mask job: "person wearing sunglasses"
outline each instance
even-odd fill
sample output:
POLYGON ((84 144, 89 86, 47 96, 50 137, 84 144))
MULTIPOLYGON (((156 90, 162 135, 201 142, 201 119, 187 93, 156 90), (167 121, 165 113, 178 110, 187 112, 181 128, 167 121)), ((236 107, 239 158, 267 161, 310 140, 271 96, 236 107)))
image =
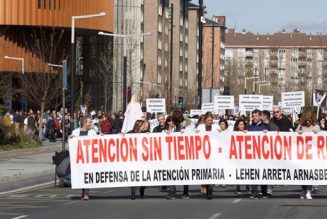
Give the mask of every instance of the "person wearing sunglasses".
POLYGON ((279 106, 274 106, 273 109, 273 118, 271 120, 274 124, 278 126, 280 132, 291 132, 289 131, 294 129, 293 128, 291 121, 286 116, 282 114, 281 109, 279 106))

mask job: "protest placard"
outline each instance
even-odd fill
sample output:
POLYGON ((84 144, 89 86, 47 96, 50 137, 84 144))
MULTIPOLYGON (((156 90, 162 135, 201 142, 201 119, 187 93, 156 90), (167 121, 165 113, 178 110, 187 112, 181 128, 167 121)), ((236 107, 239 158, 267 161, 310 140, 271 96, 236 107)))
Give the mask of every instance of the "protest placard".
POLYGON ((152 113, 164 113, 166 112, 166 108, 165 99, 163 98, 147 98, 146 101, 146 108, 147 112, 152 113))
POLYGON ((263 108, 263 96, 261 95, 239 95, 239 107, 241 111, 252 111, 256 109, 262 110, 263 108))

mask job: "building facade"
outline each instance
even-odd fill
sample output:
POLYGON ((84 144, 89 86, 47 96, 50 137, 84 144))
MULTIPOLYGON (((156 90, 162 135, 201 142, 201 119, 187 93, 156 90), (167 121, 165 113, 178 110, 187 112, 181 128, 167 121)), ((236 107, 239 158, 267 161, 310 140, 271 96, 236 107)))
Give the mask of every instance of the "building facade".
MULTIPOLYGON (((62 71, 48 67, 48 63, 60 64, 63 59, 68 59, 68 65, 71 65, 70 43, 72 16, 94 14, 102 12, 106 12, 106 16, 97 18, 76 20, 76 38, 75 42, 76 46, 76 58, 77 90, 72 94, 67 94, 76 96, 77 101, 75 107, 79 109, 78 105, 83 103, 86 94, 92 97, 89 101, 89 107, 100 107, 104 101, 100 91, 103 87, 98 80, 95 79, 97 75, 96 60, 97 55, 102 53, 100 49, 106 47, 110 40, 101 38, 97 35, 98 31, 113 32, 114 1, 104 0, 96 0, 92 1, 84 0, 1 0, 0 5, 0 72, 5 78, 8 87, 6 95, 3 99, 8 110, 26 108, 26 101, 30 108, 34 106, 39 107, 37 103, 30 102, 33 93, 22 90, 23 80, 27 78, 32 78, 45 73, 57 73, 62 71), (19 61, 11 59, 4 59, 3 56, 18 57, 24 59, 24 67, 19 61), (25 71, 24 77, 20 72, 25 71)), ((46 107, 59 107, 58 100, 54 100, 46 107)), ((30 87, 41 86, 37 81, 35 85, 31 84, 25 85, 30 87)), ((52 84, 52 91, 54 91, 54 84, 52 84)), ((112 74, 110 71, 106 74, 112 74)), ((56 95, 60 96, 60 92, 56 95)))
POLYGON ((211 20, 206 18, 206 22, 203 26, 203 86, 203 93, 202 98, 204 102, 213 102, 214 95, 223 94, 228 94, 229 88, 229 84, 225 82, 224 68, 225 52, 225 16, 214 16, 211 20))
POLYGON ((113 67, 114 71, 113 82, 113 93, 114 99, 112 111, 117 112, 123 109, 123 93, 127 92, 127 103, 133 94, 139 98, 141 95, 141 81, 143 77, 144 67, 144 37, 139 35, 144 34, 144 0, 115 0, 114 3, 115 16, 114 21, 114 33, 124 35, 135 35, 127 38, 125 43, 123 37, 114 37, 114 46, 113 44, 114 52, 113 67), (124 51, 124 46, 126 47, 127 67, 127 87, 125 92, 123 86, 123 73, 124 67, 123 63, 124 51))
MULTIPOLYGON (((306 95, 306 102, 310 103, 312 89, 326 89, 327 77, 327 35, 314 35, 302 33, 298 30, 291 32, 282 31, 271 35, 261 35, 243 31, 239 33, 232 30, 226 33, 226 46, 225 73, 233 80, 230 80, 231 93, 237 97, 245 92, 245 78, 257 76, 257 82, 270 83, 270 86, 260 86, 260 94, 274 95, 275 104, 277 104, 281 97, 281 92, 290 91, 305 91, 306 95)), ((259 85, 252 80, 247 79, 247 93, 259 93, 259 85)))

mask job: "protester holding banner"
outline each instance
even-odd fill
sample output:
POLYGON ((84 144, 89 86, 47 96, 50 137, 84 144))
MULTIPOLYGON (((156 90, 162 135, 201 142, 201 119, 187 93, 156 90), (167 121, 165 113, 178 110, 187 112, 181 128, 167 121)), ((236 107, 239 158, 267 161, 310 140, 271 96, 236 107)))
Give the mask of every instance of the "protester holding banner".
MULTIPOLYGON (((320 130, 319 125, 315 125, 315 118, 312 112, 308 111, 310 112, 307 112, 303 115, 302 116, 300 125, 298 126, 296 131, 300 134, 307 132, 309 133, 313 133, 317 134, 320 130)), ((313 186, 311 185, 303 185, 301 186, 302 190, 300 197, 301 199, 305 199, 310 200, 312 199, 312 195, 311 197, 313 186)))
POLYGON ((279 106, 274 106, 273 109, 273 118, 271 120, 274 124, 278 126, 279 130, 279 131, 284 132, 288 132, 293 129, 291 121, 286 116, 282 114, 281 109, 279 106))
MULTIPOLYGON (((269 131, 271 130, 269 125, 262 122, 261 117, 262 117, 262 113, 261 111, 256 109, 257 110, 252 111, 252 123, 249 127, 248 125, 248 131, 269 131)), ((258 197, 258 192, 257 190, 258 186, 256 185, 251 185, 251 192, 250 199, 257 199, 258 197)), ((263 198, 268 198, 267 191, 267 185, 261 185, 262 197, 263 198)))
POLYGON ((279 131, 279 127, 274 123, 271 121, 270 120, 270 112, 266 110, 263 110, 262 113, 261 119, 263 123, 264 123, 270 126, 271 131, 279 131))
POLYGON ((157 117, 157 118, 159 125, 154 128, 152 132, 155 133, 161 133, 165 128, 165 118, 163 114, 159 114, 157 117))
MULTIPOLYGON (((80 128, 75 129, 69 137, 70 138, 76 137, 79 136, 93 136, 97 135, 95 131, 95 130, 92 129, 92 118, 87 116, 85 116, 84 118, 83 116, 81 123, 82 121, 82 127, 80 128)), ((90 189, 82 189, 82 193, 81 198, 86 201, 90 199, 89 195, 90 193, 90 189)))
MULTIPOLYGON (((132 130, 126 133, 140 133, 144 132, 144 125, 146 122, 142 120, 136 120, 132 130)), ((131 187, 131 199, 134 200, 135 200, 136 197, 136 193, 137 187, 131 187)), ((143 199, 144 199, 145 186, 141 186, 139 187, 140 191, 140 198, 143 199)))
MULTIPOLYGON (((237 120, 236 121, 234 125, 233 131, 237 131, 246 132, 246 128, 245 130, 247 123, 246 125, 246 121, 242 118, 241 118, 237 120)), ((234 193, 235 194, 241 194, 241 192, 240 185, 236 185, 236 189, 234 193)), ((246 185, 246 190, 247 192, 251 190, 250 189, 248 185, 246 185)))
POLYGON ((320 116, 318 120, 318 124, 319 126, 321 131, 327 131, 326 120, 326 118, 322 116, 320 116))
POLYGON ((200 124, 204 124, 205 115, 204 117, 204 115, 200 115, 197 122, 196 122, 195 126, 196 130, 197 128, 200 124))
MULTIPOLYGON (((213 124, 213 121, 214 117, 212 113, 211 112, 207 112, 204 116, 204 124, 201 124, 198 126, 196 131, 199 132, 213 132, 218 130, 218 126, 215 124, 213 124)), ((205 190, 204 189, 202 185, 201 189, 201 193, 204 193, 205 191, 206 190, 207 197, 208 199, 212 199, 213 187, 213 185, 205 185, 205 190)))
POLYGON ((219 126, 218 131, 221 132, 229 130, 228 129, 228 123, 226 119, 222 119, 220 120, 219 121, 219 126))
POLYGON ((172 132, 173 132, 174 128, 174 124, 172 118, 172 116, 169 116, 166 118, 164 131, 169 133, 172 132))
MULTIPOLYGON (((176 109, 178 110, 174 110, 172 114, 172 119, 174 126, 174 132, 181 132, 183 128, 182 124, 184 120, 184 118, 183 114, 180 110, 176 109)), ((174 185, 170 186, 170 190, 168 195, 165 197, 170 200, 175 199, 176 193, 176 187, 177 186, 174 185)), ((189 187, 188 185, 184 185, 183 188, 183 193, 182 198, 186 199, 189 198, 190 198, 189 193, 189 187)))

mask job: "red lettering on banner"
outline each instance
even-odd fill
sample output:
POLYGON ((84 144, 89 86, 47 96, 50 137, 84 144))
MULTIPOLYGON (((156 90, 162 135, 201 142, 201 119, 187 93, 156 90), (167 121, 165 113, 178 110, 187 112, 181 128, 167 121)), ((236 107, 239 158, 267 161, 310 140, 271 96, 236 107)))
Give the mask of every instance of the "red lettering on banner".
POLYGON ((195 136, 195 147, 196 155, 196 159, 199 159, 199 152, 201 149, 201 136, 195 136))
POLYGON ((261 147, 260 140, 260 136, 258 136, 257 140, 254 136, 254 138, 252 138, 253 150, 253 156, 252 158, 254 159, 259 158, 260 160, 261 156, 261 147))
POLYGON ((204 155, 205 159, 209 159, 211 154, 211 144, 210 139, 208 135, 205 135, 203 139, 203 147, 204 155))
POLYGON ((211 154, 211 145, 209 136, 205 135, 206 136, 198 136, 200 135, 192 136, 186 136, 182 135, 184 136, 168 136, 164 139, 168 145, 168 159, 171 160, 192 160, 199 159, 201 154, 202 154, 205 159, 209 159, 211 154))
POLYGON ((177 139, 177 143, 178 153, 177 158, 178 156, 178 160, 185 160, 184 143, 183 145, 184 140, 183 136, 178 136, 177 139))
POLYGON ((263 157, 265 160, 269 159, 269 150, 267 146, 268 144, 269 146, 269 139, 267 135, 264 135, 262 139, 262 151, 263 157))
POLYGON ((83 140, 83 144, 85 147, 86 153, 85 158, 86 156, 86 163, 89 163, 89 149, 90 143, 91 143, 89 139, 85 139, 83 140))
POLYGON ((143 151, 142 154, 142 158, 144 161, 148 161, 149 155, 149 150, 147 146, 148 142, 148 138, 146 137, 145 136, 142 140, 142 147, 143 151))
POLYGON ((297 154, 297 158, 300 160, 304 159, 305 156, 305 159, 310 160, 312 159, 312 151, 311 153, 312 145, 312 136, 297 136, 297 145, 298 149, 297 154))
POLYGON ((306 159, 308 160, 312 160, 312 150, 311 152, 312 148, 312 136, 305 136, 306 150, 306 159))
POLYGON ((266 160, 271 159, 275 159, 279 160, 284 159, 292 159, 292 146, 291 144, 292 140, 291 136, 286 136, 282 137, 278 135, 277 136, 257 135, 252 136, 250 135, 231 135, 231 142, 229 154, 229 159, 257 159, 261 160, 262 159, 266 160), (242 156, 244 152, 244 157, 242 156))
POLYGON ((114 152, 111 152, 114 150, 111 150, 113 146, 114 148, 115 144, 115 143, 113 138, 111 138, 110 140, 109 138, 108 147, 108 154, 109 160, 110 162, 114 162, 115 160, 115 156, 114 152))
POLYGON ((194 160, 195 155, 194 144, 194 138, 186 138, 185 141, 185 150, 187 151, 186 156, 186 160, 194 160))
POLYGON ((98 153, 98 146, 97 148, 98 144, 98 139, 92 139, 92 163, 98 163, 98 155, 97 157, 98 153))
POLYGON ((102 139, 103 138, 95 139, 86 139, 78 140, 77 148, 76 163, 94 163, 111 162, 115 162, 124 161, 122 162, 137 160, 137 138, 127 138, 120 138, 102 139))
POLYGON ((327 143, 327 138, 326 136, 326 140, 324 136, 318 136, 317 139, 317 151, 318 159, 322 159, 324 160, 326 159, 327 143))
MULTIPOLYGON (((229 154, 229 159, 234 159, 232 158, 237 159, 238 159, 236 145, 235 141, 235 137, 233 134, 231 137, 231 142, 229 154)), ((236 137, 240 137, 242 136, 238 136, 236 137)))
POLYGON ((302 160, 304 157, 304 140, 302 136, 297 136, 296 140, 297 144, 297 158, 298 160, 302 160))
POLYGON ((171 154, 171 149, 172 137, 170 136, 166 136, 165 140, 168 145, 168 159, 171 160, 172 159, 171 154))
POLYGON ((108 159, 107 154, 108 156, 107 150, 108 152, 107 143, 107 139, 99 139, 99 160, 100 164, 102 162, 107 162, 107 157, 108 159))
POLYGON ((244 138, 245 144, 245 159, 252 159, 252 155, 250 151, 251 149, 252 143, 251 145, 251 140, 252 140, 251 136, 244 136, 245 140, 244 138))
POLYGON ((82 147, 81 140, 78 140, 77 147, 77 157, 76 162, 77 164, 81 162, 82 163, 84 163, 84 156, 82 147))
POLYGON ((142 149, 143 147, 142 158, 145 161, 151 160, 149 161, 158 160, 162 160, 162 150, 161 141, 161 137, 143 137, 142 142, 142 149), (148 141, 149 140, 151 141, 148 141))
POLYGON ((274 153, 277 159, 277 160, 281 160, 282 154, 282 140, 280 135, 276 135, 278 136, 275 136, 274 147, 274 153))

